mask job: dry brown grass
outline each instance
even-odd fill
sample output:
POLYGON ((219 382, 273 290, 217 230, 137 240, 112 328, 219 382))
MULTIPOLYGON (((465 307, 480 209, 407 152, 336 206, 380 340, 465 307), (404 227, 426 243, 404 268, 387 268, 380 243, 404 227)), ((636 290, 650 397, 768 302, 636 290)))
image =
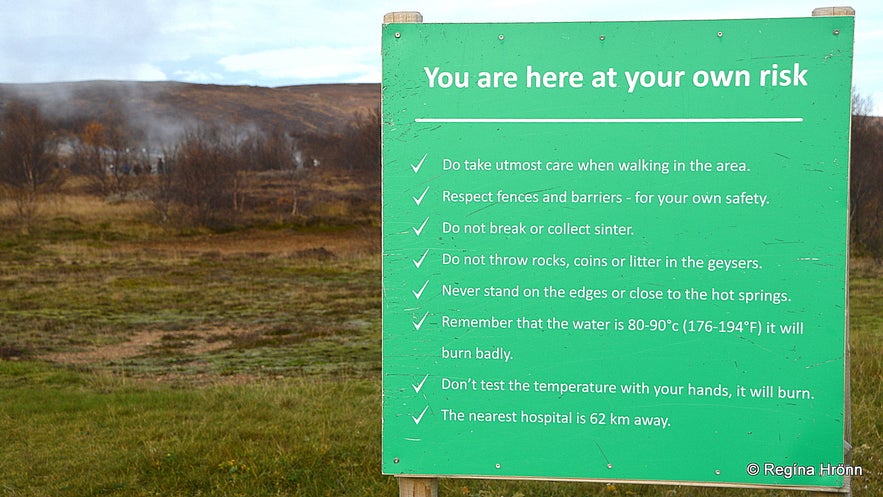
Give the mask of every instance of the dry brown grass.
POLYGON ((184 239, 161 239, 135 243, 123 243, 114 245, 114 250, 125 253, 144 251, 177 258, 188 257, 199 254, 226 256, 246 255, 258 258, 267 256, 284 257, 293 257, 315 255, 353 259, 377 253, 380 242, 380 230, 354 228, 340 231, 326 232, 298 232, 290 230, 268 231, 250 230, 224 234, 208 234, 188 237, 184 239))
MULTIPOLYGON (((229 213, 234 229, 224 233, 174 223, 158 224, 154 202, 144 198, 106 199, 88 194, 87 178, 73 176, 68 178, 61 192, 42 196, 36 215, 32 237, 57 254, 59 262, 92 259, 128 257, 135 253, 181 258, 200 254, 235 255, 271 255, 277 257, 333 257, 351 260, 380 253, 379 202, 377 188, 345 174, 316 171, 298 178, 298 214, 292 214, 290 179, 278 172, 248 173, 241 194, 247 209, 229 213)), ((7 226, 16 226, 14 201, 0 197, 0 220, 7 226)))
POLYGON ((152 207, 148 201, 140 200, 129 200, 122 202, 110 202, 95 196, 83 195, 56 194, 47 197, 40 207, 40 214, 44 217, 68 217, 75 218, 83 224, 105 222, 112 222, 116 220, 130 220, 147 214, 151 211, 152 207))
MULTIPOLYGON (((66 180, 60 192, 41 195, 37 208, 37 220, 43 220, 55 218, 68 218, 84 224, 111 223, 121 221, 129 222, 147 214, 151 211, 152 205, 149 201, 141 199, 128 199, 124 201, 112 201, 86 193, 88 186, 88 178, 72 176, 66 180)), ((0 195, 0 217, 9 219, 15 217, 15 202, 10 198, 0 195)))

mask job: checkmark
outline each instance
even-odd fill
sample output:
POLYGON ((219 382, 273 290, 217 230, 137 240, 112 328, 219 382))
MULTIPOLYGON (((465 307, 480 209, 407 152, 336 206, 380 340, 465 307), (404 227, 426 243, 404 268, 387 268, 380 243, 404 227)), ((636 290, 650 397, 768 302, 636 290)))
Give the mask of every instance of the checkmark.
POLYGON ((423 292, 427 286, 429 282, 428 280, 427 280, 419 291, 416 291, 412 290, 413 295, 414 293, 415 298, 419 300, 421 297, 423 292))
POLYGON ((412 198, 417 206, 419 206, 422 202, 429 189, 429 186, 427 186, 423 193, 418 197, 412 197, 412 198))
POLYGON ((419 393, 428 378, 428 373, 424 378, 419 384, 415 385, 412 384, 412 388, 414 389, 415 393, 419 393))
POLYGON ((428 312, 424 314, 424 316, 417 322, 412 322, 413 326, 414 326, 416 331, 419 331, 428 315, 428 312))
POLYGON ((422 166, 428 154, 424 154, 424 155, 417 165, 411 165, 411 167, 414 172, 414 173, 418 173, 422 166))
POLYGON ((427 405, 418 417, 411 416, 415 424, 419 425, 424 415, 428 409, 427 405))
POLYGON ((421 227, 417 228, 412 227, 413 232, 414 230, 415 235, 419 237, 427 223, 429 218, 427 217, 424 221, 420 226, 421 227))
POLYGON ((412 259, 413 264, 414 262, 415 267, 419 269, 424 261, 428 253, 428 248, 418 260, 414 260, 412 259))

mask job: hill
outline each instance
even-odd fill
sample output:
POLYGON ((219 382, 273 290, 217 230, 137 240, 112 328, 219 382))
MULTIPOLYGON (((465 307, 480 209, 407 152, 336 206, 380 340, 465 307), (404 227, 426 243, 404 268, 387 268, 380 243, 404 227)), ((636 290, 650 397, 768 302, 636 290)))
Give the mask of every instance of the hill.
POLYGON ((196 123, 223 123, 266 128, 280 124, 285 130, 296 134, 332 132, 346 125, 354 114, 380 106, 380 84, 331 84, 279 87, 229 86, 172 82, 88 81, 37 84, 0 84, 0 102, 14 98, 38 101, 45 115, 56 121, 61 127, 73 130, 85 121, 110 116, 122 117, 133 128, 142 130, 150 141, 161 141, 196 123))

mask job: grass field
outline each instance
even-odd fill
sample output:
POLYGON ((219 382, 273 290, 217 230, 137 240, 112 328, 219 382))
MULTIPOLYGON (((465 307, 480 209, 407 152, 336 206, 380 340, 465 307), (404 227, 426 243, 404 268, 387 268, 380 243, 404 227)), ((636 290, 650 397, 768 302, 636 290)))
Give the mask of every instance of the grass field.
MULTIPOLYGON (((340 226, 235 230, 222 234, 164 229, 144 222, 150 207, 133 202, 114 206, 91 199, 66 199, 43 211, 41 221, 26 237, 9 228, 0 233, 0 467, 0 496, 284 496, 397 495, 396 480, 380 475, 381 353, 379 228, 340 226)), ((854 481, 854 496, 883 496, 883 267, 859 259, 851 265, 851 301, 852 401, 854 460, 866 473, 854 481)), ((805 493, 774 490, 715 489, 672 486, 442 480, 441 496, 749 496, 797 496, 805 493)))

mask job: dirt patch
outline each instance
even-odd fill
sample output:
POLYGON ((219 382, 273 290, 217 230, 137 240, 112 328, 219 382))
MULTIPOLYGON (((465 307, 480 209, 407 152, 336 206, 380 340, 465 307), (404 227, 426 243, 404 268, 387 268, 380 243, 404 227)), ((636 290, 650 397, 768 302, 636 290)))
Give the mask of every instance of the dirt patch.
POLYGON ((228 328, 217 328, 212 330, 184 331, 175 332, 161 331, 145 331, 134 333, 128 341, 122 343, 102 346, 87 350, 74 352, 61 352, 42 355, 41 359, 62 364, 74 364, 78 365, 97 364, 127 359, 140 356, 168 347, 169 342, 174 342, 176 353, 181 354, 195 355, 220 350, 230 345, 232 330, 228 328))

